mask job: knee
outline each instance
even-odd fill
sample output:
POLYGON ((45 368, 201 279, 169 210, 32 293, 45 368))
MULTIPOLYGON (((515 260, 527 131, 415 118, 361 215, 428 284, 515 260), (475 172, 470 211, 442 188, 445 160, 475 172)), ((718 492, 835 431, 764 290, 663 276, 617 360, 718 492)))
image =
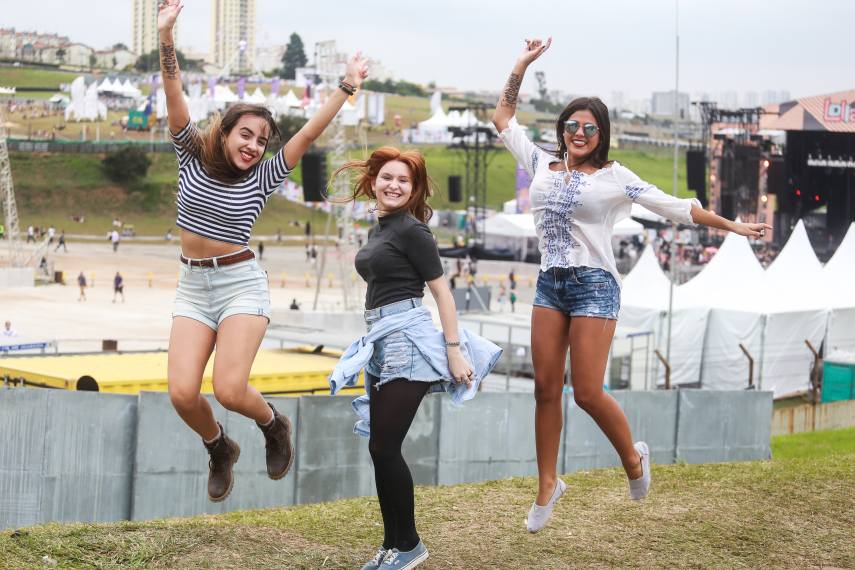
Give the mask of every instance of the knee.
POLYGON ((534 393, 537 406, 541 406, 560 405, 562 400, 563 384, 558 384, 554 385, 535 382, 535 391, 534 393))
POLYGON ((174 408, 179 412, 192 412, 198 406, 199 392, 189 389, 169 387, 169 397, 174 408))
POLYGON ((400 447, 396 448, 392 445, 384 444, 375 439, 369 439, 369 452, 372 458, 372 460, 375 464, 387 462, 398 454, 400 454, 400 447))
POLYGON ((574 389, 574 401, 584 411, 589 412, 596 407, 604 392, 602 386, 595 386, 594 388, 578 389, 574 389))
POLYGON ((217 400, 226 410, 233 411, 239 411, 240 404, 242 401, 245 390, 238 387, 227 387, 217 388, 215 384, 214 391, 217 400))

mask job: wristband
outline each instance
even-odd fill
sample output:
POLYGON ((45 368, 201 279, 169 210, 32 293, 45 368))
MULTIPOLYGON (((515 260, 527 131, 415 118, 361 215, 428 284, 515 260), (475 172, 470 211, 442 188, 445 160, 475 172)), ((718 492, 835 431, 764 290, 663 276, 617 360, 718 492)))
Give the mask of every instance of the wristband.
POLYGON ((458 341, 456 342, 445 342, 445 345, 448 347, 456 347, 460 345, 460 342, 458 341))
POLYGON ((339 88, 343 91, 349 96, 353 96, 355 92, 349 89, 342 83, 340 83, 339 88))

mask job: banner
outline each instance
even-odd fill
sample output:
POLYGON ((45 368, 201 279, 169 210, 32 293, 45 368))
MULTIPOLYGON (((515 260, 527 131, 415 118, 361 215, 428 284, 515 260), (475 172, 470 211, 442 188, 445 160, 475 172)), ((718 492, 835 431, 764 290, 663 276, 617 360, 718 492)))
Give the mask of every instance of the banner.
POLYGON ((245 91, 246 77, 239 77, 237 83, 237 93, 236 91, 237 98, 243 100, 245 95, 245 91))
POLYGON ((215 89, 217 82, 217 77, 213 76, 209 78, 209 96, 213 101, 215 94, 215 89))

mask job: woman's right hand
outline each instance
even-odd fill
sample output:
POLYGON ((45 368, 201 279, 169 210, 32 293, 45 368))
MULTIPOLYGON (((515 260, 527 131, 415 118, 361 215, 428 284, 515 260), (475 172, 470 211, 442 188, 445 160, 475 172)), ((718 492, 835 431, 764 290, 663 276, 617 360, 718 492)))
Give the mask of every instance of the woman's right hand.
POLYGON ((518 56, 517 62, 526 66, 530 65, 534 61, 542 55, 551 45, 551 38, 550 36, 545 44, 539 39, 530 40, 526 39, 527 48, 518 56))
POLYGON ((178 0, 167 0, 167 3, 158 5, 159 12, 157 22, 157 28, 159 33, 170 32, 172 31, 175 23, 180 12, 183 8, 183 5, 179 5, 178 0))

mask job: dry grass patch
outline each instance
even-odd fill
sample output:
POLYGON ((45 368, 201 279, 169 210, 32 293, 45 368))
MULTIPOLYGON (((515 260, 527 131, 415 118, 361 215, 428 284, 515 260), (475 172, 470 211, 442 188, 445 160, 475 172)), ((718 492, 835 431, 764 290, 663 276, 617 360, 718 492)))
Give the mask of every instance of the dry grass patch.
MULTIPOLYGON (((705 568, 855 568, 855 466, 852 455, 812 459, 793 459, 731 464, 653 466, 652 493, 642 502, 630 502, 625 478, 616 468, 581 472, 564 477, 569 487, 546 528, 536 536, 526 533, 523 522, 535 493, 536 480, 519 478, 450 487, 421 487, 417 489, 417 523, 431 556, 421 569, 705 568)), ((30 528, 27 536, 12 539, 7 531, 0 538, 0 568, 14 570, 45 567, 39 560, 49 554, 61 568, 290 569, 358 569, 374 553, 382 538, 379 510, 374 498, 360 498, 291 508, 243 511, 222 515, 145 522, 96 525, 42 525, 30 528)))

